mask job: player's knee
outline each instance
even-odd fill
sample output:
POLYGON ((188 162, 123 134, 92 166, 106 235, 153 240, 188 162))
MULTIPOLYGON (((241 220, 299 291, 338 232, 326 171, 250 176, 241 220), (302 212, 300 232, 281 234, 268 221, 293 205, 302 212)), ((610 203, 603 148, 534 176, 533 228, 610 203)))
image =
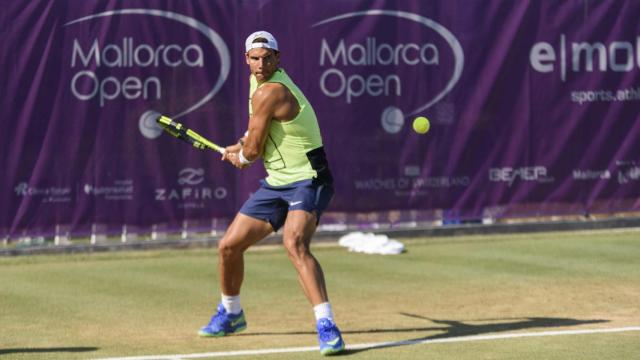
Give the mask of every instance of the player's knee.
POLYGON ((283 240, 284 245, 290 257, 299 258, 303 257, 309 253, 309 250, 304 241, 303 234, 301 233, 297 234, 296 232, 288 234, 283 240))
POLYGON ((227 241, 223 238, 219 243, 218 246, 218 250, 219 254, 223 259, 227 259, 235 257, 241 254, 242 254, 242 250, 243 249, 229 241, 227 241))

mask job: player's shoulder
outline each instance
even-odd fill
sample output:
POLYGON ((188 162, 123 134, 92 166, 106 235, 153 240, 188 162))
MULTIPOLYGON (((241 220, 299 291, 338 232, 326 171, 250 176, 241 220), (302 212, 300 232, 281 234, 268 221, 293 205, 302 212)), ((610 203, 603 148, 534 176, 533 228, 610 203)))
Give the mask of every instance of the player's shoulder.
POLYGON ((263 90, 273 94, 274 95, 280 95, 284 94, 288 91, 287 87, 283 84, 279 82, 267 82, 261 86, 262 91, 263 90))
POLYGON ((288 94, 288 90, 286 86, 280 83, 276 82, 266 82, 256 90, 252 98, 252 101, 259 101, 257 102, 266 101, 275 101, 282 100, 286 98, 288 94))

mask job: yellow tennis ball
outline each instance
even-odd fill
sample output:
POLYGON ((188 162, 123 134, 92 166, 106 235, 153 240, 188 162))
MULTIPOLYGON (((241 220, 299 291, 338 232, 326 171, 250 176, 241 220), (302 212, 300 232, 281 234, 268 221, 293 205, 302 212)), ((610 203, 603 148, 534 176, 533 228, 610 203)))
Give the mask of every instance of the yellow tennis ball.
POLYGON ((414 131, 420 134, 424 134, 429 131, 430 127, 430 123, 428 119, 426 117, 420 116, 421 117, 416 117, 414 121, 413 122, 413 127, 414 131))

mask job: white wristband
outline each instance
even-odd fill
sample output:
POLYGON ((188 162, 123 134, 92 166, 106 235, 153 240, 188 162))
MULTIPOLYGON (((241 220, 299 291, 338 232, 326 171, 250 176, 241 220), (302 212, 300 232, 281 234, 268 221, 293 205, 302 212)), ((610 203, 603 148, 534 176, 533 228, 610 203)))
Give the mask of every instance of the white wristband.
POLYGON ((242 165, 248 165, 252 163, 252 162, 246 159, 243 154, 243 150, 241 149, 238 155, 239 160, 242 165))

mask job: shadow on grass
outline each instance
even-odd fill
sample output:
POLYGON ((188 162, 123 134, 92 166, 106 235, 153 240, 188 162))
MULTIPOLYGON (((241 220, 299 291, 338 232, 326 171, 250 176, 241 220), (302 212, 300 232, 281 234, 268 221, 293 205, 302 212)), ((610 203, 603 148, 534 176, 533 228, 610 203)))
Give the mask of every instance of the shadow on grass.
MULTIPOLYGON (((405 316, 429 321, 442 326, 413 329, 389 329, 389 332, 400 332, 397 330, 414 331, 439 331, 442 333, 422 337, 367 346, 360 349, 349 349, 344 352, 345 355, 376 349, 412 345, 422 342, 431 340, 451 338, 515 331, 527 329, 553 328, 602 323, 609 322, 609 320, 598 319, 584 320, 565 318, 532 317, 526 318, 483 319, 464 322, 451 320, 433 319, 414 314, 404 313, 399 313, 405 316)), ((377 333, 388 332, 383 329, 373 329, 371 330, 356 332, 343 332, 346 333, 377 333)))
MULTIPOLYGON (((378 344, 372 344, 361 348, 349 349, 337 355, 347 355, 375 349, 414 345, 418 343, 431 340, 507 332, 528 329, 544 329, 603 323, 610 320, 595 319, 579 320, 581 319, 539 317, 517 318, 485 319, 462 321, 434 319, 414 314, 400 312, 401 315, 426 321, 437 326, 401 328, 393 328, 350 330, 343 329, 342 334, 404 333, 425 332, 440 332, 433 335, 378 344)), ((315 335, 316 331, 296 331, 292 332, 269 332, 247 333, 238 334, 233 336, 293 335, 315 335)))
POLYGON ((45 347, 41 348, 18 348, 0 349, 0 355, 9 354, 27 354, 31 353, 35 354, 65 352, 69 352, 73 353, 80 352, 89 352, 98 350, 100 348, 94 347, 45 347))

